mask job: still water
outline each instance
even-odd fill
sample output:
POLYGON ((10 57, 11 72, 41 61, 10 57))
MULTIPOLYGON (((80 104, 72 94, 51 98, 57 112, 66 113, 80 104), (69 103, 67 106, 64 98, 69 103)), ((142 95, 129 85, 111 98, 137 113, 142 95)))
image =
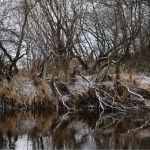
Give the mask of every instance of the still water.
POLYGON ((150 113, 137 113, 133 114, 113 113, 103 113, 99 114, 92 112, 69 113, 63 114, 45 112, 26 111, 28 112, 20 111, 9 111, 5 112, 1 111, 0 114, 0 149, 12 149, 21 150, 44 149, 80 149, 84 150, 91 149, 150 149, 150 113))

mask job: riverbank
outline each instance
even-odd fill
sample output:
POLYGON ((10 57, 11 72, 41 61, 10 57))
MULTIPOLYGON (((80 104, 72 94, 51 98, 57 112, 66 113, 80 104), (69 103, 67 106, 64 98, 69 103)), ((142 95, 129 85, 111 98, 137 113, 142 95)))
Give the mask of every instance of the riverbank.
POLYGON ((22 108, 27 109, 48 109, 53 111, 66 110, 70 111, 83 110, 88 109, 93 110, 106 111, 104 110, 113 111, 121 111, 123 112, 137 110, 150 110, 150 77, 142 75, 129 74, 122 72, 120 75, 119 80, 115 81, 115 75, 106 78, 106 80, 102 82, 100 77, 96 75, 84 76, 81 73, 73 78, 60 77, 54 78, 52 76, 48 76, 43 78, 39 78, 39 77, 35 75, 31 76, 27 76, 17 75, 9 82, 6 80, 1 81, 0 90, 0 98, 1 100, 0 107, 4 109, 18 109, 22 108))

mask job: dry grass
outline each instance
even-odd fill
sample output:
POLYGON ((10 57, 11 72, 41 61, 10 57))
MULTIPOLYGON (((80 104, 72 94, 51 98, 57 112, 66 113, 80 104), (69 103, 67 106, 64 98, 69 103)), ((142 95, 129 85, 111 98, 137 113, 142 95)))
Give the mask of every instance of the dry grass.
POLYGON ((36 73, 34 73, 33 75, 32 73, 32 78, 28 77, 21 76, 21 74, 14 76, 13 81, 11 82, 2 82, 0 88, 0 98, 4 100, 4 103, 11 107, 16 108, 28 106, 29 107, 37 107, 35 108, 47 107, 51 108, 53 106, 55 109, 57 104, 57 103, 53 96, 51 88, 49 84, 45 80, 41 79, 36 76, 36 73))
MULTIPOLYGON (((3 84, 0 88, 0 98, 2 98, 7 95, 7 98, 9 98, 10 104, 10 106, 13 102, 13 106, 17 108, 21 107, 25 104, 21 103, 25 100, 25 102, 28 107, 37 108, 43 107, 44 108, 48 107, 46 108, 54 107, 54 109, 59 109, 57 108, 63 107, 62 100, 58 100, 58 96, 59 95, 55 94, 54 88, 52 92, 52 86, 45 80, 37 77, 37 71, 32 69, 27 70, 27 69, 22 70, 19 74, 14 77, 14 81, 13 82, 8 84, 7 82, 3 83, 3 84), (24 96, 22 96, 19 87, 17 90, 16 85, 17 87, 22 86, 24 96), (29 92, 32 91, 34 92, 29 92)), ((79 84, 76 85, 80 87, 78 87, 77 90, 72 91, 74 90, 71 89, 75 87, 72 84, 68 94, 69 100, 67 101, 66 99, 66 103, 69 107, 74 108, 81 104, 86 105, 88 98, 92 95, 89 95, 87 91, 80 91, 85 87, 88 85, 86 84, 81 83, 81 89, 79 84)), ((132 85, 136 85, 146 89, 150 90, 150 83, 148 84, 140 84, 140 82, 137 82, 138 79, 134 77, 137 76, 135 70, 133 70, 128 73, 122 70, 121 69, 120 75, 120 79, 124 84, 134 86, 132 85)), ((71 69, 65 71, 63 70, 58 70, 58 74, 59 78, 55 81, 63 81, 61 80, 65 79, 60 77, 70 76, 70 75, 73 70, 73 67, 71 71, 71 69)), ((122 99, 124 99, 129 96, 127 90, 121 90, 121 92, 117 95, 122 99)), ((111 75, 115 76, 115 71, 113 66, 109 68, 108 73, 109 74, 113 74, 111 75)), ((105 69, 101 71, 99 75, 99 79, 102 79, 105 74, 106 70, 105 69)), ((43 75, 45 76, 51 76, 54 74, 48 73, 43 75)), ((113 90, 112 94, 114 94, 115 96, 114 92, 118 92, 114 90, 113 90)), ((89 74, 84 73, 88 76, 89 74)))
POLYGON ((10 94, 10 99, 15 100, 19 99, 18 98, 18 95, 16 91, 16 88, 14 87, 13 86, 10 94))
POLYGON ((34 73, 31 77, 35 86, 38 86, 39 84, 39 80, 36 73, 34 73))
POLYGON ((8 84, 6 81, 0 89, 0 98, 4 101, 2 102, 6 101, 4 102, 8 104, 6 105, 10 105, 11 107, 15 107, 14 106, 18 108, 21 106, 22 106, 23 102, 22 104, 19 93, 17 91, 16 87, 11 83, 8 84))
POLYGON ((37 91, 37 95, 39 99, 44 100, 45 98, 51 101, 52 99, 51 93, 52 95, 50 87, 48 85, 44 80, 43 82, 42 80, 41 85, 39 85, 37 91))
POLYGON ((137 84, 135 78, 136 72, 137 71, 133 70, 129 73, 125 72, 126 71, 121 70, 120 75, 120 80, 122 81, 126 84, 131 85, 137 84))
POLYGON ((8 83, 4 83, 0 89, 0 97, 3 98, 1 97, 5 96, 6 92, 7 93, 9 89, 9 84, 8 83))

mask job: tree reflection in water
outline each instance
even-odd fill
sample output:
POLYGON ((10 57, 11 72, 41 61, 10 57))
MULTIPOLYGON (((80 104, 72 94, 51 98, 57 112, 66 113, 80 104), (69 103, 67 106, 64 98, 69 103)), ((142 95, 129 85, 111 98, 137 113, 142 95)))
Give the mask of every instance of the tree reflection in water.
POLYGON ((122 149, 145 149, 150 148, 150 142, 149 144, 150 136, 150 113, 138 113, 130 115, 128 114, 113 113, 109 114, 104 113, 98 114, 90 112, 81 112, 75 113, 69 112, 65 114, 51 113, 47 112, 29 111, 25 112, 21 111, 9 111, 5 112, 0 112, 0 148, 3 149, 59 149, 122 149))

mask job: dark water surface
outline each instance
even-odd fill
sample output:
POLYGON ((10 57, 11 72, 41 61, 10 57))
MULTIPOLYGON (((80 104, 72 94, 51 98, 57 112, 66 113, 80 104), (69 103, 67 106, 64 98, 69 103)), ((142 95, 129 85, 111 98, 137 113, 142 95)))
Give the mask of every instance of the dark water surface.
POLYGON ((37 112, 29 111, 25 112, 21 111, 10 111, 4 112, 0 111, 0 149, 12 149, 21 150, 44 149, 81 149, 85 150, 90 149, 150 149, 150 113, 140 113, 130 114, 104 113, 98 114, 91 112, 70 113, 62 114, 43 112, 37 112))

